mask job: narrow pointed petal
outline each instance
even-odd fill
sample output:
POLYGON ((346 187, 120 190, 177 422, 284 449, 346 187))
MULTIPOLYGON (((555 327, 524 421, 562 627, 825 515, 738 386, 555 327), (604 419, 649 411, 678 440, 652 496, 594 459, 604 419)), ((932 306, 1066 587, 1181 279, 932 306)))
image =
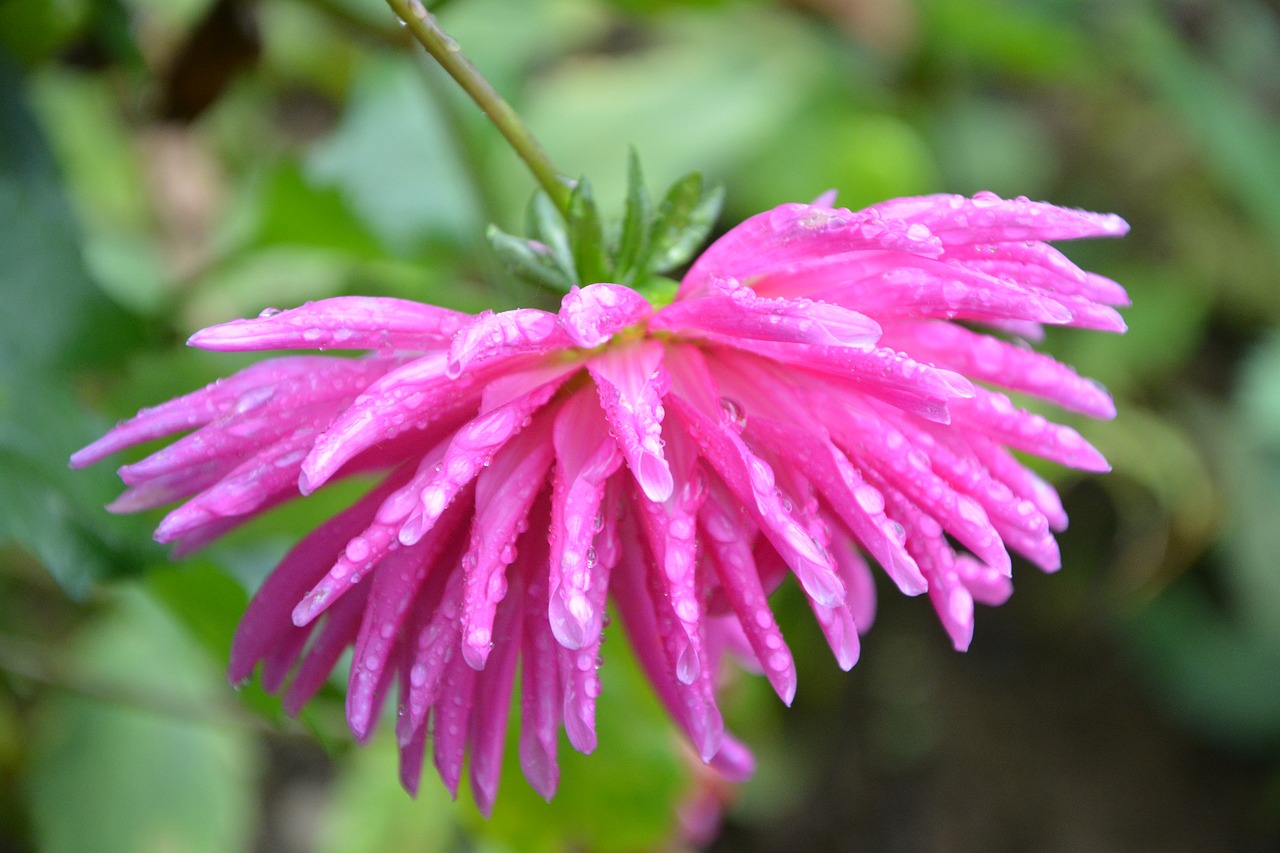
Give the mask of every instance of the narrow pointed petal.
POLYGON ((673 377, 673 392, 668 399, 706 460, 740 501, 751 511, 762 531, 785 558, 807 593, 825 606, 834 606, 843 599, 844 590, 829 556, 790 515, 781 500, 771 468, 747 447, 733 424, 724 422, 725 414, 720 408, 718 391, 702 357, 695 349, 681 347, 678 358, 667 358, 673 377))
POLYGON ((447 347, 452 335, 470 318, 467 314, 408 300, 382 297, 342 296, 308 303, 300 307, 278 312, 265 312, 257 318, 236 320, 204 329, 191 336, 189 344, 203 349, 221 351, 245 351, 279 349, 325 349, 330 348, 423 351, 447 347))
POLYGON ((134 417, 122 422, 99 439, 72 455, 70 463, 73 468, 85 467, 125 448, 177 432, 198 428, 229 414, 248 412, 261 406, 274 397, 278 387, 308 383, 310 377, 323 372, 337 360, 319 356, 298 356, 271 360, 253 365, 227 378, 218 380, 199 390, 154 407, 141 410, 134 417))
MULTIPOLYGON (((939 423, 949 423, 949 406, 951 401, 969 396, 973 393, 971 383, 960 374, 922 364, 907 356, 884 347, 863 350, 844 348, 762 344, 753 348, 754 354, 812 374, 818 374, 830 384, 833 378, 840 394, 876 397, 900 409, 939 423)), ((721 360, 747 370, 746 360, 729 356, 721 360)), ((822 396, 832 397, 828 388, 817 391, 822 396)))
POLYGON ((669 642, 674 651, 676 677, 683 684, 694 684, 702 673, 705 652, 702 646, 702 608, 699 602, 696 577, 697 563, 696 514, 707 493, 701 485, 701 475, 694 470, 696 456, 683 433, 671 431, 672 447, 682 449, 677 458, 681 464, 680 478, 686 485, 663 505, 638 497, 636 514, 659 569, 653 573, 652 585, 661 592, 654 596, 660 611, 659 620, 668 623, 673 615, 681 633, 672 632, 669 642))
POLYGON ((1043 242, 1030 241, 1015 243, 981 244, 948 247, 947 256, 963 260, 965 266, 983 273, 1052 294, 1070 295, 1111 306, 1126 306, 1130 304, 1129 296, 1119 284, 1103 276, 1083 271, 1058 250, 1043 242))
POLYGON ((764 270, 810 258, 853 251, 882 250, 932 257, 942 254, 942 244, 925 227, 883 218, 870 211, 857 213, 842 209, 833 210, 802 204, 785 204, 744 221, 715 242, 699 257, 683 280, 677 295, 677 300, 693 297, 714 278, 734 278, 748 283, 764 270))
POLYGON ((598 557, 592 545, 606 480, 623 462, 594 394, 583 390, 567 401, 557 415, 553 431, 556 465, 552 489, 548 619, 557 641, 567 649, 580 649, 593 643, 602 629, 603 613, 597 602, 603 599, 591 593, 600 582, 598 557))
POLYGON ((543 499, 535 508, 531 524, 532 532, 521 540, 520 570, 526 572, 524 586, 524 609, 528 617, 523 620, 521 646, 521 727, 519 743, 520 765, 526 778, 535 791, 549 801, 558 787, 557 739, 562 709, 562 692, 558 662, 558 647, 547 620, 541 617, 549 609, 545 569, 550 550, 543 532, 550 515, 549 501, 543 499))
POLYGON ((1056 571, 1060 566, 1060 555, 1056 542, 1051 535, 1049 520, 1032 502, 1019 497, 1004 483, 992 477, 967 444, 944 432, 916 426, 896 418, 895 423, 909 438, 912 444, 928 456, 933 471, 948 482, 954 489, 971 497, 980 504, 1003 541, 1045 571, 1056 571))
POLYGON ((459 615, 461 603, 461 573, 455 571, 449 574, 438 605, 428 618, 422 618, 419 627, 405 638, 411 662, 408 695, 401 697, 402 708, 397 720, 396 730, 398 742, 403 746, 412 739, 419 728, 425 725, 428 712, 441 698, 443 681, 450 662, 459 655, 455 652, 459 644, 459 615))
POLYGON ((500 602, 494 624, 495 647, 489 665, 477 676, 471 720, 470 737, 471 744, 470 769, 471 788, 478 808, 486 818, 491 815, 498 791, 522 627, 523 607, 523 587, 518 579, 513 586, 511 596, 500 602))
POLYGON ((663 308, 651 321, 650 328, 656 330, 711 333, 731 338, 797 343, 842 347, 868 347, 875 344, 881 333, 880 326, 865 315, 841 306, 799 298, 764 298, 732 279, 714 279, 703 296, 677 301, 663 308))
POLYGON ((484 669, 494 642, 494 620, 498 606, 508 593, 508 569, 517 559, 516 540, 528 526, 529 513, 544 484, 553 459, 553 450, 550 438, 553 413, 544 411, 526 428, 495 455, 492 465, 480 473, 476 481, 476 497, 470 547, 462 562, 465 574, 462 639, 462 652, 469 665, 478 670, 484 669))
POLYGON ((374 569, 364 617, 354 648, 346 699, 347 719, 354 734, 361 740, 369 735, 377 708, 375 704, 375 688, 382 681, 397 638, 402 636, 409 607, 432 609, 443 591, 443 568, 457 558, 459 528, 463 519, 461 511, 455 513, 435 531, 437 535, 426 538, 416 545, 391 552, 374 569), (429 573, 432 581, 423 589, 429 573))
POLYGON ((1007 574, 1011 571, 1011 560, 1003 542, 980 503, 968 495, 958 492, 932 469, 928 455, 896 429, 883 422, 851 417, 844 428, 835 433, 836 440, 848 452, 856 446, 858 452, 850 454, 864 471, 874 471, 893 484, 924 510, 939 520, 944 528, 989 565, 1007 574))
POLYGON ((291 436, 262 450, 255 456, 237 466, 216 483, 167 515, 156 528, 155 537, 160 542, 174 541, 217 519, 244 515, 259 509, 275 496, 296 491, 295 486, 302 459, 314 440, 317 429, 302 426, 291 436))
POLYGON ((300 626, 307 625, 360 582, 370 570, 399 545, 398 534, 402 521, 417 500, 423 486, 442 457, 444 448, 438 446, 427 453, 410 477, 381 501, 373 518, 362 531, 352 537, 324 577, 299 601, 292 614, 293 623, 300 626))
POLYGON ((434 704, 432 725, 433 747, 433 761, 440 776, 451 796, 456 799, 458 787, 461 778, 463 759, 467 743, 474 690, 478 673, 466 664, 460 655, 454 655, 447 664, 443 675, 439 701, 434 704))
MULTIPOLYGON (((853 541, 847 537, 837 536, 830 547, 836 562, 838 570, 848 592, 846 599, 859 634, 866 634, 873 624, 876 610, 876 595, 874 578, 866 561, 853 541)), ((836 525, 831 524, 833 531, 836 525)))
MULTIPOLYGON (((258 661, 265 660, 277 646, 286 645, 300 649, 310 631, 294 626, 288 615, 303 593, 317 581, 355 533, 364 528, 373 517, 379 503, 397 484, 407 478, 409 472, 399 472, 350 507, 319 526, 295 545, 263 583, 249 604, 232 640, 228 678, 233 683, 241 683, 250 676, 258 661)), ((278 687, 280 680, 272 679, 278 687)))
POLYGON ((560 325, 570 340, 577 346, 588 348, 598 347, 609 341, 615 333, 645 320, 654 312, 645 298, 630 288, 614 284, 592 284, 584 288, 573 286, 563 299, 558 317, 560 325))
MULTIPOLYGON (((883 498, 875 488, 864 481, 863 476, 844 453, 830 439, 824 430, 805 429, 780 419, 761 414, 748 417, 746 427, 748 436, 771 450, 796 468, 817 488, 850 532, 882 566, 904 594, 917 595, 926 590, 927 584, 913 560, 903 547, 899 526, 885 515, 883 498)), ((774 406, 764 410, 779 414, 802 409, 774 406)))
POLYGON ((784 640, 759 579, 748 538, 735 510, 727 507, 735 502, 718 485, 700 508, 700 521, 704 545, 709 550, 712 565, 721 581, 721 587, 762 670, 784 704, 790 706, 794 698, 797 682, 794 660, 784 640))
POLYGON ((907 257, 894 253, 854 253, 849 255, 817 257, 804 263, 781 267, 762 274, 756 286, 760 292, 772 296, 805 295, 852 308, 883 322, 892 319, 960 319, 988 322, 1007 320, 1031 321, 1049 324, 1069 323, 1073 313, 1054 297, 1012 281, 989 276, 960 263, 921 257, 907 257))
POLYGON ((1088 471, 1103 472, 1111 470, 1107 460, 1075 430, 1049 421, 1042 416, 1014 406, 1007 396, 978 388, 972 398, 956 401, 952 405, 953 416, 963 425, 1009 446, 1067 466, 1088 471))
POLYGON ((930 322, 894 324, 886 334, 886 345, 911 352, 918 358, 961 373, 970 377, 1034 395, 1090 416, 1106 419, 1114 417, 1115 407, 1110 395, 1097 383, 1081 377, 1071 368, 1044 354, 948 323, 930 322))
POLYGON ((460 379, 469 367, 493 360, 522 355, 536 355, 571 346, 572 342, 560 325, 557 315, 535 309, 516 309, 496 314, 488 310, 474 316, 454 336, 447 356, 445 372, 450 379, 460 379))
POLYGON ((1004 483, 1019 497, 1031 501, 1048 520, 1052 530, 1061 531, 1067 529, 1068 519, 1060 498, 1054 487, 1031 471, 1006 450, 983 436, 969 436, 967 443, 992 476, 1004 483))
POLYGON ((1011 579, 964 554, 956 555, 955 568, 959 578, 976 602, 991 606, 996 606, 1006 603, 1013 591, 1011 579))
POLYGON ((411 545, 428 532, 443 512, 464 488, 492 461, 493 457, 557 391, 561 381, 547 383, 500 407, 478 416, 457 431, 449 443, 434 475, 421 491, 418 503, 404 520, 399 532, 399 539, 402 544, 411 545))
POLYGON ((924 225, 946 245, 1037 240, 1047 241, 1093 237, 1121 236, 1128 232, 1128 224, 1118 216, 1059 207, 1022 198, 1007 200, 988 192, 980 192, 972 198, 956 195, 937 195, 897 199, 876 205, 873 209, 882 216, 924 225))
POLYGON ((661 502, 670 497, 674 484, 670 468, 664 456, 661 425, 664 412, 662 400, 670 385, 670 378, 662 362, 662 345, 655 341, 647 341, 631 347, 614 348, 593 359, 588 368, 596 385, 601 405, 612 431, 634 477, 650 500, 661 502))
MULTIPOLYGON (((966 651, 972 639, 974 610, 972 598, 968 590, 961 582, 956 567, 956 555, 944 537, 942 526, 933 516, 924 511, 898 490, 882 483, 881 487, 895 517, 899 519, 907 532, 907 545, 929 581, 929 597, 942 624, 957 651, 966 651)), ((996 569, 986 565, 985 569, 1007 577, 996 569)))
MULTIPOLYGON (((604 638, 601 632, 595 634, 578 650, 561 648, 559 652, 562 685, 564 690, 563 717, 567 736, 574 748, 583 753, 593 752, 597 744, 595 725, 596 700, 602 690, 597 670, 601 663, 601 646, 604 638)), ((621 555, 622 543, 618 535, 616 512, 603 509, 598 519, 594 548, 598 554, 596 581, 587 594, 593 608, 602 613, 605 609, 610 576, 621 555)), ((603 508, 616 508, 621 500, 624 478, 614 475, 608 480, 603 508)))
POLYGON ((321 625, 300 662, 292 680, 282 697, 282 706, 287 714, 294 717, 323 685, 341 656, 354 641, 360 622, 368 588, 362 588, 335 607, 321 625))
POLYGON ((715 702, 708 669, 702 669, 693 684, 684 684, 675 677, 677 661, 684 642, 683 633, 658 617, 656 608, 663 593, 657 578, 660 568, 646 565, 651 556, 645 553, 646 547, 623 549, 618 566, 614 573, 613 598, 638 660, 663 704, 685 731, 703 760, 710 761, 719 750, 724 736, 723 719, 715 702))

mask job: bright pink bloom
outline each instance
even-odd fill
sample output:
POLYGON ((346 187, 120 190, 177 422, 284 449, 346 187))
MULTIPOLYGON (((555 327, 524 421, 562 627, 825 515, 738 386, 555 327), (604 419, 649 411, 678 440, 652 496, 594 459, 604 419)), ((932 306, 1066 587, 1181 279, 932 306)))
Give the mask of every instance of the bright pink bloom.
POLYGON ((1003 386, 1096 417, 1114 416, 1106 391, 1023 343, 1048 323, 1122 332, 1123 289, 1078 268, 1043 241, 1124 234, 1120 218, 983 194, 900 199, 860 212, 789 203, 731 229, 692 265, 672 303, 656 310, 636 291, 610 283, 572 289, 556 314, 530 309, 468 315, 400 299, 344 297, 204 329, 190 343, 213 351, 356 348, 364 357, 290 356, 267 361, 134 417, 73 457, 79 467, 133 444, 190 429, 192 433, 119 473, 129 488, 111 508, 129 512, 186 500, 162 520, 156 538, 190 551, 276 504, 350 474, 388 471, 380 486, 297 544, 258 591, 235 639, 229 676, 239 682, 261 662, 263 682, 295 713, 317 690, 347 647, 355 646, 346 704, 356 737, 367 738, 391 685, 397 686, 403 781, 415 790, 429 732, 436 767, 454 792, 467 749, 476 799, 486 811, 494 801, 517 658, 522 662, 520 758, 528 781, 547 798, 557 788, 556 733, 562 724, 574 748, 592 751, 602 632, 610 597, 647 677, 703 759, 735 778, 750 773, 751 755, 725 731, 714 697, 718 658, 727 649, 756 664, 787 704, 796 690, 795 667, 766 598, 788 571, 796 577, 841 667, 852 667, 875 608, 869 557, 909 596, 927 592, 957 649, 971 642, 974 602, 1001 604, 1010 593, 1010 548, 1046 571, 1060 566, 1053 532, 1067 524, 1057 493, 1010 454, 1013 448, 1087 471, 1107 471, 1104 458, 1074 431, 1021 408, 992 386, 1003 386))

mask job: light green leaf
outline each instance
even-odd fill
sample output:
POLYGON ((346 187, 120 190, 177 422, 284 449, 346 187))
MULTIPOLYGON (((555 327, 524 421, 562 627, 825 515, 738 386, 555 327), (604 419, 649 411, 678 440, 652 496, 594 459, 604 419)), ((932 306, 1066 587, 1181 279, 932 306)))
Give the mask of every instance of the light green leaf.
POLYGON ((336 131, 312 149, 305 172, 316 184, 336 187, 361 219, 388 247, 405 253, 433 236, 464 242, 480 232, 478 204, 468 182, 461 159, 446 126, 445 114, 431 96, 420 69, 407 57, 369 59, 358 71, 347 111, 336 131))
POLYGON ((248 849, 255 821, 255 767, 247 732, 220 722, 217 698, 226 689, 207 659, 170 620, 138 591, 121 594, 103 619, 67 649, 77 682, 110 685, 120 700, 108 701, 74 693, 52 693, 41 705, 30 760, 29 798, 35 833, 43 853, 161 853, 231 853, 248 849))

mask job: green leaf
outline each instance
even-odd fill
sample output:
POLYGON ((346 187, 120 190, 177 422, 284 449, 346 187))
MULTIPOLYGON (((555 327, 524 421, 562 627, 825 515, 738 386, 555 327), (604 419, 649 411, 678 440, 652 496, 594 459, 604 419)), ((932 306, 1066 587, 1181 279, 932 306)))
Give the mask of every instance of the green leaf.
POLYGON ((497 256, 507 270, 518 278, 531 284, 563 292, 568 291, 576 279, 574 275, 561 267, 552 253, 541 244, 513 236, 504 232, 495 225, 490 225, 486 231, 486 235, 497 256))
POLYGON ((694 172, 679 180, 671 187, 661 203, 650 231, 650 250, 644 266, 647 272, 665 273, 687 262, 707 238, 719 214, 723 201, 723 187, 717 186, 704 191, 701 173, 694 172))
POLYGON ((30 755, 29 804, 39 849, 48 853, 132 853, 163 850, 204 853, 247 850, 255 823, 254 759, 248 732, 218 721, 218 699, 226 688, 205 655, 150 600, 134 589, 116 597, 105 618, 66 648, 71 683, 96 686, 88 692, 116 696, 115 702, 74 692, 52 693, 40 706, 30 755))
POLYGON ((443 236, 463 243, 479 229, 479 206, 442 110, 432 98, 419 70, 408 56, 370 60, 359 68, 346 114, 335 132, 312 149, 305 171, 316 185, 336 187, 372 233, 396 251, 412 250, 429 238, 443 236))
POLYGON ((295 163, 286 162, 275 169, 265 183, 261 200, 261 216, 256 241, 264 245, 282 244, 311 246, 341 251, 363 258, 379 258, 385 252, 359 218, 353 214, 343 193, 334 186, 316 186, 295 163))
POLYGON ((5 307, 0 314, 0 500, 0 543, 14 542, 41 560, 70 596, 85 596, 94 580, 134 573, 150 556, 144 546, 149 538, 136 523, 112 523, 101 509, 116 490, 110 471, 72 472, 66 467, 69 454, 94 438, 97 426, 87 419, 72 397, 66 368, 82 364, 105 365, 126 355, 142 338, 138 322, 104 298, 90 282, 80 261, 80 246, 71 212, 62 194, 49 149, 19 95, 22 90, 11 70, 0 67, 0 162, 0 285, 5 307), (137 535, 136 541, 123 533, 127 528, 137 535))
POLYGON ((590 183, 585 177, 580 179, 570 195, 568 218, 568 233, 578 279, 582 283, 587 284, 610 281, 612 268, 606 243, 604 228, 590 183))
POLYGON ((634 147, 629 150, 628 161, 627 188, 623 219, 621 225, 615 262, 615 273, 620 284, 633 285, 641 272, 638 261, 647 255, 649 245, 649 232, 653 218, 652 203, 645 185, 637 151, 634 147))
POLYGON ((572 275, 573 279, 572 284, 579 283, 568 231, 563 217, 552 200, 541 190, 533 195, 526 212, 526 230, 529 236, 548 248, 559 267, 572 275))

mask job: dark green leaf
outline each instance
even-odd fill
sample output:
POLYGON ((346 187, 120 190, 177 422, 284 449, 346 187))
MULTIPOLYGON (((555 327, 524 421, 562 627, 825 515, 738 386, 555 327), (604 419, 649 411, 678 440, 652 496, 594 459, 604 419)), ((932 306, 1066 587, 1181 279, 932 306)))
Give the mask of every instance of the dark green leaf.
POLYGON ((570 195, 568 221, 569 240, 579 281, 584 284, 611 281, 611 265, 607 251, 604 229, 590 183, 584 176, 577 184, 570 195))
POLYGON ((637 152, 633 147, 629 152, 628 165, 627 191, 615 262, 615 273, 621 284, 632 285, 639 276, 638 261, 647 254, 649 242, 649 231, 653 218, 652 203, 646 188, 637 152))
POLYGON ((688 261, 708 236, 719 214, 723 199, 723 188, 718 186, 704 191, 701 173, 692 173, 674 183, 659 206, 656 218, 651 229, 651 249, 645 267, 648 272, 665 273, 688 261))

